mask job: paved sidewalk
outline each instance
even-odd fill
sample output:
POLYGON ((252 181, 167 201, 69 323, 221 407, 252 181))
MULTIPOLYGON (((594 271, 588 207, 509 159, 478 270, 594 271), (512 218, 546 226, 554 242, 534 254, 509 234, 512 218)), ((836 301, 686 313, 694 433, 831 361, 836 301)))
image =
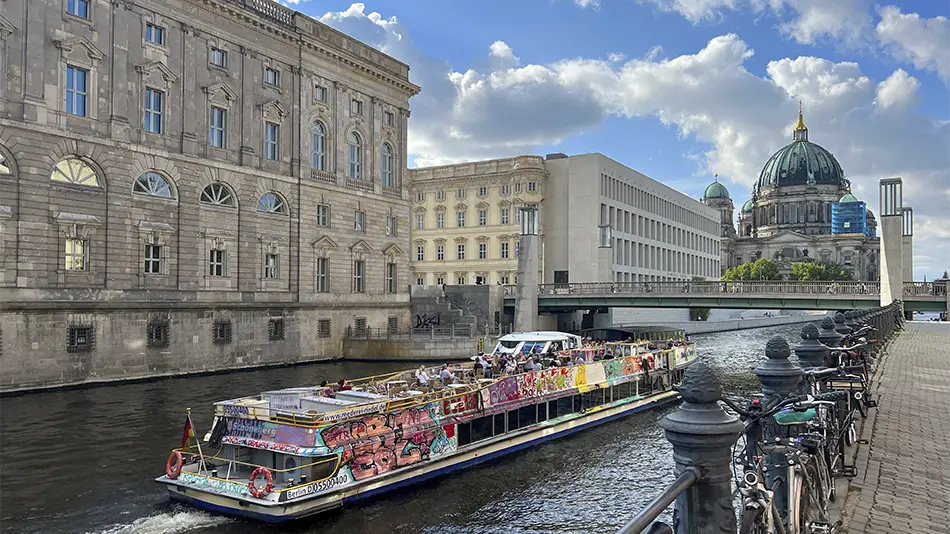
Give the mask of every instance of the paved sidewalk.
POLYGON ((851 513, 845 527, 849 534, 950 534, 950 323, 908 322, 890 346, 875 375, 872 394, 879 406, 873 409, 862 430, 861 438, 870 444, 859 446, 857 460, 858 476, 852 480, 847 507, 851 513))

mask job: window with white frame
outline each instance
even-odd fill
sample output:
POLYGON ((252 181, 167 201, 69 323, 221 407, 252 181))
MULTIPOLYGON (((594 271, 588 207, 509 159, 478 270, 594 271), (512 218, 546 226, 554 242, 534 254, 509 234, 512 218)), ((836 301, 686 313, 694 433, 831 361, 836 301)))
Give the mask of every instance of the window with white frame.
POLYGON ((357 210, 358 211, 354 211, 354 230, 358 232, 365 232, 365 212, 357 210))
POLYGON ((227 52, 221 49, 215 47, 211 47, 209 61, 213 65, 222 68, 227 68, 227 52))
POLYGON ((383 186, 391 187, 395 186, 393 173, 394 167, 394 161, 393 150, 389 143, 382 143, 380 155, 381 155, 381 182, 383 186))
POLYGON ((416 257, 417 261, 424 261, 425 259, 425 246, 423 245, 417 245, 416 250, 416 257))
POLYGON ((416 195, 416 202, 419 203, 424 203, 426 194, 423 192, 417 192, 416 195))
POLYGON ((175 192, 171 183, 163 176, 155 172, 149 171, 139 176, 134 182, 132 192, 137 195, 151 196, 171 199, 175 199, 175 192))
POLYGON ((280 85, 280 72, 273 68, 265 67, 264 72, 264 83, 276 87, 280 85))
POLYGON ((521 209, 515 209, 515 220, 516 224, 521 224, 521 222, 522 216, 521 218, 522 213, 521 209))
POLYGON ((87 242, 85 239, 73 238, 67 238, 65 241, 65 262, 64 266, 66 271, 75 271, 80 272, 88 270, 87 251, 87 242))
POLYGON ((353 263, 353 292, 357 293, 361 293, 365 292, 365 260, 355 260, 353 263))
POLYGON ((163 27, 147 22, 145 30, 145 40, 154 44, 161 45, 165 45, 165 30, 163 27))
POLYGON ((484 197, 488 196, 488 187, 486 186, 482 186, 478 188, 478 196, 480 197, 484 197))
POLYGON ((269 279, 279 279, 279 255, 275 253, 266 253, 264 256, 264 264, 263 269, 264 278, 269 279))
POLYGON ((479 243, 478 246, 478 259, 483 259, 481 260, 487 259, 487 243, 479 243))
POLYGON ((236 207, 236 203, 234 195, 230 188, 222 183, 212 183, 205 187, 200 196, 199 203, 204 204, 229 207, 232 208, 236 207))
POLYGON ((347 139, 348 147, 348 176, 353 179, 361 179, 361 162, 362 140, 360 135, 356 132, 351 132, 347 139))
POLYGON ((225 266, 226 254, 226 250, 220 249, 211 249, 209 252, 208 275, 214 277, 222 277, 226 276, 225 266))
POLYGON ((457 227, 461 228, 466 226, 465 225, 465 211, 463 211, 459 210, 458 212, 457 210, 457 227))
POLYGON ((436 276, 436 285, 445 285, 445 276, 443 275, 440 275, 436 276))
POLYGON ((389 261, 386 265, 385 288, 385 293, 392 294, 396 293, 397 281, 397 264, 389 261))
POLYGON ((144 252, 144 270, 145 274, 161 274, 162 270, 162 246, 155 244, 146 244, 144 252))
POLYGON ((444 190, 440 190, 436 192, 436 200, 439 201, 444 201, 445 199, 445 192, 444 190))
POLYGON ((505 207, 500 209, 500 224, 505 225, 509 224, 510 208, 505 207))
POLYGON ((325 104, 328 100, 328 90, 325 86, 317 85, 314 88, 314 99, 319 102, 324 102, 325 104))
POLYGON ((226 123, 227 111, 223 108, 211 106, 209 114, 209 145, 218 148, 225 148, 226 130, 226 123))
POLYGON ((89 70, 71 65, 66 65, 65 94, 65 112, 71 114, 79 116, 87 116, 87 110, 88 84, 89 70))
POLYGON ((516 242, 514 246, 514 254, 515 258, 519 258, 520 256, 520 243, 516 242))
POLYGON ((316 207, 316 213, 315 220, 316 226, 323 227, 330 227, 330 205, 326 204, 318 204, 316 207))
POLYGON ((86 19, 90 18, 89 7, 89 0, 67 0, 66 5, 66 11, 68 14, 86 19))
POLYGON ((315 287, 315 291, 320 292, 329 292, 329 258, 319 257, 316 260, 315 287))
POLYGON ((483 226, 487 225, 487 210, 483 209, 479 209, 481 210, 478 210, 478 222, 479 226, 483 226))
POLYGON ((503 285, 509 285, 509 281, 510 279, 508 274, 506 273, 499 273, 499 282, 503 285))
POLYGON ((467 276, 466 273, 459 273, 457 274, 456 283, 459 285, 466 285, 467 280, 467 276))
POLYGON ((464 243, 461 243, 457 244, 457 260, 465 260, 465 245, 464 243))
POLYGON ((326 160, 326 129, 322 122, 316 120, 311 127, 311 146, 312 154, 311 165, 314 170, 327 171, 326 160))
POLYGON ((386 223, 386 236, 397 236, 397 221, 395 216, 391 216, 387 216, 386 223))
POLYGON ((528 182, 527 187, 528 192, 534 192, 537 190, 537 186, 536 182, 528 182))
POLYGON ((279 137, 280 125, 266 120, 265 124, 264 155, 266 159, 274 161, 278 160, 279 154, 279 137))
POLYGON ((425 229, 425 214, 423 213, 420 213, 416 214, 416 226, 417 230, 421 230, 425 229))
POLYGON ((515 194, 516 193, 521 193, 522 191, 522 184, 520 183, 516 183, 514 187, 515 194))
POLYGON ((500 255, 501 259, 509 259, 509 242, 503 240, 500 244, 500 255))
POLYGON ((389 111, 385 111, 383 114, 383 124, 386 126, 390 126, 390 127, 394 126, 394 115, 393 113, 389 111))
POLYGON ((257 207, 257 212, 279 214, 287 214, 288 210, 286 204, 282 198, 276 194, 271 192, 265 192, 259 199, 257 207))
POLYGON ((444 212, 437 212, 436 216, 437 216, 436 226, 439 230, 445 227, 445 216, 444 212))
POLYGON ((424 274, 420 274, 416 276, 416 285, 419 286, 424 286, 426 283, 426 278, 424 274))
POLYGON ((445 246, 446 245, 441 244, 437 245, 437 260, 440 261, 444 261, 445 259, 445 246))
POLYGON ((457 200, 462 200, 466 198, 466 191, 464 188, 460 188, 456 190, 455 196, 457 200))
POLYGON ((510 194, 510 185, 506 184, 504 184, 500 186, 500 195, 505 196, 510 194))

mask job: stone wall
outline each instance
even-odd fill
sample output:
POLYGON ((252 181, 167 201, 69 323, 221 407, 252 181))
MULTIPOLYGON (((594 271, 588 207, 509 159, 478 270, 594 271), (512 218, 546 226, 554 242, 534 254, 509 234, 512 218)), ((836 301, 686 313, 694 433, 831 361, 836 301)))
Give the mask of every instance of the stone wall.
MULTIPOLYGON (((416 339, 344 339, 343 344, 343 355, 346 360, 370 360, 389 361, 393 360, 418 361, 453 361, 468 360, 479 351, 479 339, 475 338, 457 339, 425 339, 423 334, 416 339)), ((488 347, 494 345, 494 340, 486 340, 486 350, 492 350, 488 347)))
POLYGON ((491 316, 490 299, 490 291, 493 286, 487 285, 447 285, 445 288, 445 298, 453 307, 462 311, 467 314, 475 317, 478 321, 478 325, 482 327, 487 324, 493 324, 493 320, 491 316))

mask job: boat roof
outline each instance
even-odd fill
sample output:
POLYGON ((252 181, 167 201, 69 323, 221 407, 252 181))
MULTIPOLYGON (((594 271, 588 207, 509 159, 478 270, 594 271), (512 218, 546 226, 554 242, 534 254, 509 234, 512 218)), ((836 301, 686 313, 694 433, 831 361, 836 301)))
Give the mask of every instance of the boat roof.
POLYGON ((501 337, 498 341, 555 341, 579 338, 579 336, 567 333, 554 331, 536 331, 534 332, 514 332, 501 337))

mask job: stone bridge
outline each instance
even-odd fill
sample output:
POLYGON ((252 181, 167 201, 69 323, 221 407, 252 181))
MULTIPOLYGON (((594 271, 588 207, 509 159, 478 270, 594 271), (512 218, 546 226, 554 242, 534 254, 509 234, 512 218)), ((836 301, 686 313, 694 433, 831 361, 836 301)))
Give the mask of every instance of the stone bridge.
MULTIPOLYGON (((538 285, 538 313, 563 313, 584 310, 605 310, 609 308, 637 307, 642 308, 681 308, 696 307, 721 308, 827 310, 877 308, 880 304, 880 282, 745 281, 737 282, 703 281, 681 281, 677 282, 609 282, 545 284, 538 285)), ((947 282, 906 282, 903 286, 904 309, 908 311, 942 312, 948 310, 947 282)), ((504 299, 505 308, 514 307, 517 286, 505 286, 504 299)))

